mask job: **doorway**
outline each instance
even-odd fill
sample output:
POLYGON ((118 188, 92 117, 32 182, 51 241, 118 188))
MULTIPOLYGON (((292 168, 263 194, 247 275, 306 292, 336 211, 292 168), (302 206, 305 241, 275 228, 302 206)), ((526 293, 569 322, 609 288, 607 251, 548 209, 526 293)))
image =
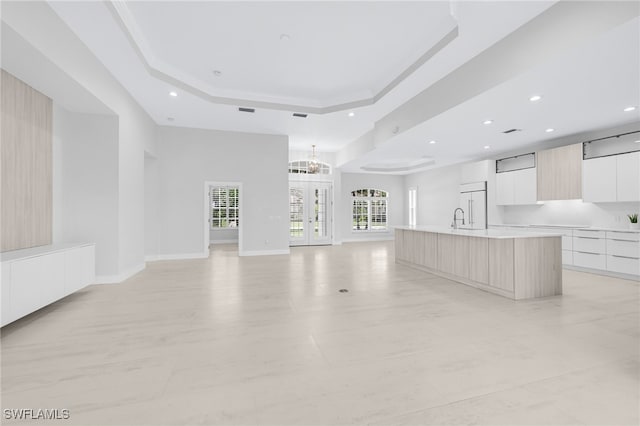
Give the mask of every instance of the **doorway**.
POLYGON ((290 246, 317 245, 332 245, 332 213, 333 208, 332 195, 332 183, 326 182, 298 181, 300 182, 290 182, 289 188, 290 208, 290 246))

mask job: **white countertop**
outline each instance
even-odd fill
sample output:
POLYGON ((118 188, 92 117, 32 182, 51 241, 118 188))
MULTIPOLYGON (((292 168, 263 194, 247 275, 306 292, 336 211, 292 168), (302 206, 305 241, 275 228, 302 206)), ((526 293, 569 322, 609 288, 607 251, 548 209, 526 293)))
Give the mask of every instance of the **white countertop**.
POLYGON ((444 234, 479 237, 499 239, 518 238, 558 237, 559 237, 559 234, 540 232, 521 232, 512 230, 492 229, 471 230, 469 229, 454 229, 445 227, 433 226, 396 226, 395 229, 408 230, 444 234))
POLYGON ((23 249, 0 253, 0 262, 6 262, 29 258, 76 248, 94 245, 94 243, 59 243, 57 244, 47 245, 23 249))
POLYGON ((588 226, 584 225, 553 225, 533 224, 529 225, 521 224, 490 224, 489 227, 499 227, 522 228, 530 229, 541 228, 548 228, 571 229, 589 230, 598 231, 625 232, 640 233, 640 230, 633 229, 627 228, 595 227, 588 226))

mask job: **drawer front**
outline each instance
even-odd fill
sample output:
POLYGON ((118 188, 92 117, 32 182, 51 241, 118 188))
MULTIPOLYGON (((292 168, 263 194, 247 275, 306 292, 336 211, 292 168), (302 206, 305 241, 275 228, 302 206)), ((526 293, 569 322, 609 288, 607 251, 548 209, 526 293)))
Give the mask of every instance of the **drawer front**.
POLYGON ((606 241, 605 239, 586 237, 579 237, 573 236, 573 250, 575 251, 602 254, 606 253, 606 241))
POLYGON ((605 231, 592 230, 578 229, 574 229, 573 232, 573 236, 576 237, 602 238, 605 238, 606 234, 605 231))
POLYGON ((570 250, 564 250, 563 248, 562 253, 562 261, 563 265, 573 265, 573 252, 570 250))
POLYGON ((613 255, 636 258, 640 258, 640 242, 632 241, 620 240, 606 239, 607 251, 607 255, 613 255))
POLYGON ((623 240, 632 241, 636 241, 636 242, 640 241, 640 233, 631 232, 615 231, 607 231, 607 239, 623 240))
POLYGON ((594 269, 606 270, 606 255, 602 254, 596 254, 573 251, 573 263, 575 266, 594 269))
POLYGON ((570 236, 563 235, 562 238, 562 249, 565 250, 573 250, 573 238, 570 236))
POLYGON ((640 275, 640 259, 634 258, 616 256, 608 255, 607 258, 607 270, 609 271, 628 274, 636 275, 640 275))

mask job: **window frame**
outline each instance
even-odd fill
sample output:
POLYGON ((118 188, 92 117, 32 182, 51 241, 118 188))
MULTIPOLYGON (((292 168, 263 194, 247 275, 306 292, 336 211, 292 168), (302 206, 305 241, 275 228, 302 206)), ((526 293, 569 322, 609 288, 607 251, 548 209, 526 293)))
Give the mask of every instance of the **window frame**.
POLYGON ((240 229, 240 187, 233 185, 211 185, 209 188, 209 210, 208 214, 209 218, 209 230, 218 231, 240 229), (225 189, 225 195, 224 206, 222 205, 215 207, 213 201, 213 191, 225 189), (214 210, 224 211, 224 216, 219 216, 218 218, 214 218, 214 210), (224 220, 226 220, 227 224, 226 226, 213 226, 216 219, 220 224, 224 220), (235 191, 235 196, 231 198, 231 191, 235 191), (229 213, 236 212, 233 216, 229 213), (231 223, 235 223, 235 226, 231 226, 231 223))
POLYGON ((384 190, 369 188, 362 188, 351 191, 351 232, 356 234, 365 233, 385 233, 389 232, 389 192, 384 190), (365 228, 356 229, 362 221, 357 219, 363 215, 356 212, 355 208, 365 209, 366 222, 365 228), (374 229, 373 224, 377 221, 373 220, 375 216, 384 217, 384 228, 380 229, 374 229), (382 206, 384 206, 382 212, 380 212, 382 206), (381 193, 385 195, 376 195, 381 193), (375 205, 381 203, 381 205, 375 205))
POLYGON ((332 174, 332 168, 330 164, 320 161, 315 161, 319 166, 319 171, 316 173, 308 173, 308 166, 311 161, 312 160, 304 159, 302 160, 296 160, 288 162, 288 174, 296 176, 299 175, 324 175, 324 176, 332 174))

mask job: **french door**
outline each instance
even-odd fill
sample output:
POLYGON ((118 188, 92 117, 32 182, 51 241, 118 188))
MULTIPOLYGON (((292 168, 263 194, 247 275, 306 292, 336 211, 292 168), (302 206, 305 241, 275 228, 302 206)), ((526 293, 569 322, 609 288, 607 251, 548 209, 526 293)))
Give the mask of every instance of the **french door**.
POLYGON ((332 243, 332 200, 331 196, 332 184, 327 182, 290 182, 290 246, 305 245, 328 245, 332 243))

